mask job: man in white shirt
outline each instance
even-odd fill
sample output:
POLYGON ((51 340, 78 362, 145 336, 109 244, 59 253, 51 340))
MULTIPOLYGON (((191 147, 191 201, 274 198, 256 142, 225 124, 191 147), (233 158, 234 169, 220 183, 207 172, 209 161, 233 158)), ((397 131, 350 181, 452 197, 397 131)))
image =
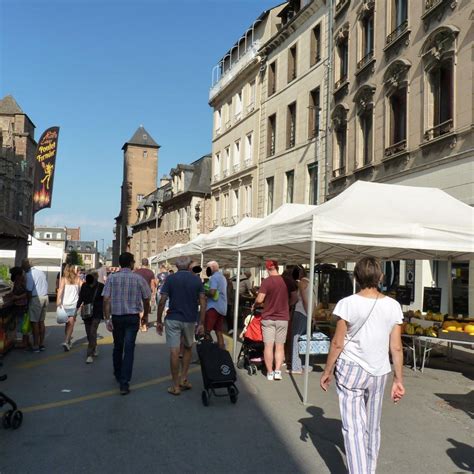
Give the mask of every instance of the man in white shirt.
POLYGON ((101 283, 105 285, 106 279, 107 281, 107 271, 106 267, 103 266, 101 262, 99 262, 97 266, 98 280, 99 283, 101 283))
POLYGON ((34 267, 32 267, 28 259, 24 259, 22 263, 22 267, 25 272, 26 278, 26 286, 29 303, 28 307, 30 319, 32 325, 33 339, 33 352, 38 353, 45 350, 44 342, 45 332, 45 320, 48 302, 48 284, 46 276, 44 272, 34 267))

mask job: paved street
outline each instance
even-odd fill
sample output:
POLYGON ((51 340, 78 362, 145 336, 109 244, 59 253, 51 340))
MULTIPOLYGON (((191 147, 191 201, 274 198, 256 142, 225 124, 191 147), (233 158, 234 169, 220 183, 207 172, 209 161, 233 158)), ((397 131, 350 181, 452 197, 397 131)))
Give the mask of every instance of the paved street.
MULTIPOLYGON (((167 350, 163 340, 153 331, 138 334, 132 393, 121 397, 112 375, 110 335, 101 324, 100 356, 93 365, 85 365, 85 336, 82 322, 76 328, 74 350, 65 354, 60 347, 63 328, 56 325, 54 314, 49 312, 47 323, 47 351, 38 355, 13 350, 4 360, 3 371, 8 373, 9 379, 0 388, 16 399, 25 413, 24 423, 18 431, 0 430, 0 474, 23 473, 102 472, 106 473, 173 472, 302 472, 306 473, 344 472, 344 453, 336 395, 333 387, 326 395, 318 389, 319 366, 311 376, 311 406, 303 406, 299 397, 303 384, 302 378, 285 376, 282 382, 269 382, 262 376, 251 377, 240 371, 238 383, 241 395, 237 404, 233 406, 227 398, 212 400, 209 408, 202 407, 200 396, 201 374, 196 364, 190 378, 195 388, 175 398, 165 393, 169 383, 167 350)), ((428 473, 469 472, 474 470, 474 368, 472 364, 449 363, 436 358, 432 365, 441 367, 426 369, 424 376, 405 369, 407 397, 397 407, 386 400, 382 423, 382 442, 378 473, 428 473)))

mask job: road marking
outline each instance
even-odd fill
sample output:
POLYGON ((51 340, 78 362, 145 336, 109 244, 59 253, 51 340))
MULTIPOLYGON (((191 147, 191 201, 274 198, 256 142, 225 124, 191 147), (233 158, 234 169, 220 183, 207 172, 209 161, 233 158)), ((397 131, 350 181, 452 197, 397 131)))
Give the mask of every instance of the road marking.
MULTIPOLYGON (((34 361, 22 363, 13 367, 23 369, 33 368, 50 362, 63 359, 74 353, 78 352, 84 349, 89 343, 85 342, 80 345, 69 351, 57 354, 39 359, 34 361)), ((97 341, 97 345, 108 345, 113 343, 113 336, 109 336, 104 338, 97 341)))
MULTIPOLYGON (((111 390, 108 390, 66 400, 36 405, 24 408, 20 408, 23 413, 29 413, 62 407, 92 400, 118 395, 118 389, 111 390)), ((133 390, 136 390, 160 384, 171 380, 171 375, 167 375, 159 378, 152 379, 148 381, 136 384, 129 387, 133 390)), ((189 370, 189 374, 194 373, 201 369, 197 367, 189 370)))

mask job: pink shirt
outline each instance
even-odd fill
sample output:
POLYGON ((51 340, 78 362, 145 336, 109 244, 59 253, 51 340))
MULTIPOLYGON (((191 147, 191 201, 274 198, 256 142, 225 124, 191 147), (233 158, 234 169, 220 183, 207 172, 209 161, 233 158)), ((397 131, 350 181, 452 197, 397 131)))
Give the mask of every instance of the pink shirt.
POLYGON ((148 284, 151 289, 151 282, 154 280, 155 276, 152 270, 145 268, 141 268, 136 270, 135 269, 134 273, 138 274, 144 278, 148 284))

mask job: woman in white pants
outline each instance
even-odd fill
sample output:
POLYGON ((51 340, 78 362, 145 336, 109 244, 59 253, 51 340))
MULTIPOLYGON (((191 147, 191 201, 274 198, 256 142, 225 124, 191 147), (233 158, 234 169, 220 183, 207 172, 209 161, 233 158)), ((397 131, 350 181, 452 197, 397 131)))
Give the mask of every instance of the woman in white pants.
POLYGON ((364 257, 355 265, 354 274, 361 290, 357 293, 341 300, 336 306, 333 313, 338 319, 335 333, 328 356, 326 367, 321 377, 320 385, 325 392, 328 388, 334 373, 340 408, 348 471, 352 474, 360 474, 375 473, 378 453, 380 445, 380 423, 383 395, 386 382, 391 369, 389 357, 389 349, 392 356, 394 372, 391 394, 392 400, 396 403, 402 398, 405 392, 402 373, 403 359, 401 336, 401 327, 403 316, 399 303, 377 291, 383 276, 380 263, 376 258, 364 257))

